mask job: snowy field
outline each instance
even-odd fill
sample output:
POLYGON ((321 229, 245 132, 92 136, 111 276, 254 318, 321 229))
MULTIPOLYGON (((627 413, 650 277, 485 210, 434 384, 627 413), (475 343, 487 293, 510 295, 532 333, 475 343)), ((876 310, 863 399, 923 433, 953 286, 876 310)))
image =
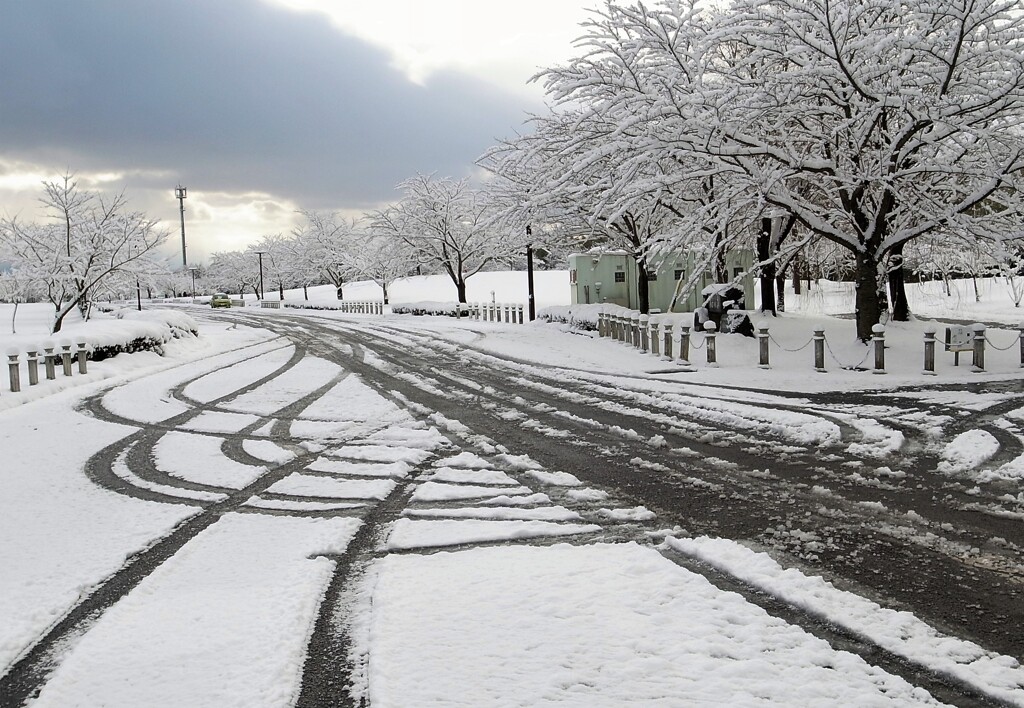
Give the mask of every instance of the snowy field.
MULTIPOLYGON (((467 433, 462 423, 382 395, 351 371, 260 328, 257 318, 236 324, 210 318, 207 306, 147 306, 141 315, 131 310, 69 323, 58 337, 98 345, 195 323, 200 336, 166 337, 163 354, 137 353, 90 364, 90 372, 0 394, 0 539, 0 674, 31 655, 36 643, 109 577, 132 577, 121 596, 45 652, 56 666, 32 706, 288 706, 299 700, 307 645, 319 636, 318 610, 338 561, 363 543, 368 548, 339 600, 346 617, 331 628, 346 635, 350 691, 375 706, 595 706, 776 705, 835 706, 936 705, 928 692, 782 620, 669 559, 673 552, 702 560, 918 663, 1008 704, 1024 705, 1024 671, 1016 661, 938 631, 906 612, 898 613, 733 542, 660 527, 652 511, 618 506, 601 490, 467 433), (166 549, 166 558, 136 578, 133 562, 166 549), (398 516, 377 529, 374 515, 392 507, 398 516)), ((968 353, 957 368, 939 346, 935 377, 921 373, 923 320, 888 325, 885 375, 841 368, 863 362, 870 352, 853 337, 850 289, 823 282, 803 296, 787 295, 787 312, 772 322, 772 367, 757 368, 757 342, 734 335, 720 338, 717 367, 702 363, 698 336, 688 366, 559 325, 515 325, 438 317, 347 315, 318 311, 245 309, 255 317, 309 317, 383 328, 377 334, 402 344, 406 332, 522 361, 524 379, 543 367, 556 379, 612 387, 629 378, 637 407, 669 395, 662 378, 721 391, 714 411, 679 396, 689 415, 728 416, 731 425, 778 432, 800 445, 829 444, 839 429, 801 412, 799 398, 771 414, 748 404, 785 392, 893 388, 909 384, 966 382, 1019 376, 1018 310, 999 281, 985 280, 977 303, 971 282, 957 282, 947 297, 938 283, 909 287, 914 314, 944 322, 981 321, 991 325, 986 372, 972 372, 968 353), (816 328, 824 329, 831 348, 825 374, 814 371, 809 339, 816 328)), ((48 339, 46 307, 21 305, 11 334, 12 306, 0 304, 0 347, 21 352, 48 339)), ((941 443, 949 470, 966 474, 996 453, 996 443, 978 432, 941 443)), ((499 272, 471 278, 469 300, 525 303, 525 275, 499 272)), ((425 276, 394 284, 392 302, 450 301, 450 282, 425 276)), ((844 424, 861 427, 867 454, 880 460, 900 445, 899 431, 853 415, 844 424)), ((538 273, 538 308, 568 305, 566 272, 538 273)), ((359 282, 346 286, 346 300, 379 300, 379 287, 359 282)), ((1024 460, 1013 460, 1001 472, 1008 481, 1024 479, 1024 460)), ((311 302, 333 302, 332 288, 311 288, 311 302)), ((286 299, 299 304, 302 291, 289 291, 286 299)))

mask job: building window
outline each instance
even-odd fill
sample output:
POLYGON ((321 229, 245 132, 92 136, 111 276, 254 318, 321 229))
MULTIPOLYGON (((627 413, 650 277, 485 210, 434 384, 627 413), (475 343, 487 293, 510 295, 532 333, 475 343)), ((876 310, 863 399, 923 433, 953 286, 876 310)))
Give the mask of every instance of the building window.
POLYGON ((656 272, 649 272, 647 275, 647 280, 650 281, 657 281, 658 277, 656 272))
POLYGON ((733 271, 733 275, 734 279, 740 277, 744 271, 745 270, 741 267, 734 267, 733 271))
POLYGON ((677 281, 681 281, 685 271, 682 269, 675 269, 674 272, 674 280, 677 281))
POLYGON ((619 283, 625 283, 625 272, 614 272, 614 282, 619 283))

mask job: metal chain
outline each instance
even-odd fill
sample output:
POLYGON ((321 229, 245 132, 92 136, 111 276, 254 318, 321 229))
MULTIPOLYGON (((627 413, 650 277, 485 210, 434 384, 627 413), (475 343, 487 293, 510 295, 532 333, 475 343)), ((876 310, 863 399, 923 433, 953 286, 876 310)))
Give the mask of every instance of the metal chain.
POLYGON ((693 337, 691 333, 690 340, 690 345, 692 350, 697 351, 701 350, 705 346, 707 339, 706 334, 699 344, 697 344, 693 337))
POLYGON ((1018 345, 1021 339, 1020 335, 1017 337, 1006 347, 1000 347, 994 344, 986 334, 985 340, 992 348, 998 351, 1006 351, 1018 345))
POLYGON ((769 333, 769 339, 773 342, 781 349, 786 352, 795 353, 801 351, 811 344, 814 340, 813 335, 806 343, 800 347, 795 349, 789 349, 783 346, 769 333))
POLYGON ((826 337, 825 340, 825 346, 833 360, 843 369, 852 370, 860 369, 872 353, 872 346, 867 347, 867 350, 863 358, 856 364, 852 366, 849 366, 843 363, 834 353, 826 337))

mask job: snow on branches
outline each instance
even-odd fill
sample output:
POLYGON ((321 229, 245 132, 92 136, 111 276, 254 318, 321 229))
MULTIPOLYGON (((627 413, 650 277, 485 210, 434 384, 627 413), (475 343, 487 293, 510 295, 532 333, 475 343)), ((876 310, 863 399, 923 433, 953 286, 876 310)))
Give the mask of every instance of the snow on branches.
POLYGON ((670 0, 651 6, 606 4, 585 24, 578 58, 540 74, 560 118, 539 120, 542 135, 554 121, 570 121, 571 127, 531 153, 563 161, 560 177, 537 182, 540 189, 567 194, 587 188, 595 210, 612 219, 654 198, 676 212, 680 223, 656 234, 657 250, 680 248, 697 233, 719 242, 740 225, 755 233, 762 217, 782 214, 793 218, 799 231, 829 240, 852 254, 856 265, 858 334, 866 339, 885 306, 882 279, 905 245, 925 235, 942 233, 952 240, 1000 242, 1019 237, 1024 141, 1017 127, 1024 116, 1024 19, 1010 0, 845 0, 738 0, 721 12, 690 2, 670 0))

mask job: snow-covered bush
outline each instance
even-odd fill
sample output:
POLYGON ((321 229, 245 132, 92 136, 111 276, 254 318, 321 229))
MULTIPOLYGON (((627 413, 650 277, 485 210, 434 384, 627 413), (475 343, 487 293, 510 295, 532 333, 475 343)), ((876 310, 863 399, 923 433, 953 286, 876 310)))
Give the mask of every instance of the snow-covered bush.
POLYGON ((584 305, 553 306, 540 309, 536 315, 539 320, 545 322, 565 324, 574 329, 589 331, 596 331, 598 327, 598 317, 601 312, 606 311, 607 306, 596 304, 584 305))
POLYGON ((468 316, 469 312, 468 305, 454 302, 439 302, 423 301, 425 302, 404 303, 390 306, 393 314, 430 315, 446 316, 455 317, 457 313, 456 308, 460 309, 462 317, 468 316))
POLYGON ((324 303, 302 302, 282 302, 283 307, 287 308, 315 310, 336 311, 344 309, 347 305, 339 301, 336 303, 324 303))
POLYGON ((172 340, 198 336, 198 326, 193 318, 182 312, 167 310, 153 310, 139 311, 131 309, 122 309, 113 314, 114 320, 93 320, 80 338, 85 340, 89 359, 97 361, 109 358, 121 353, 132 353, 142 351, 153 351, 162 355, 164 345, 172 340))

